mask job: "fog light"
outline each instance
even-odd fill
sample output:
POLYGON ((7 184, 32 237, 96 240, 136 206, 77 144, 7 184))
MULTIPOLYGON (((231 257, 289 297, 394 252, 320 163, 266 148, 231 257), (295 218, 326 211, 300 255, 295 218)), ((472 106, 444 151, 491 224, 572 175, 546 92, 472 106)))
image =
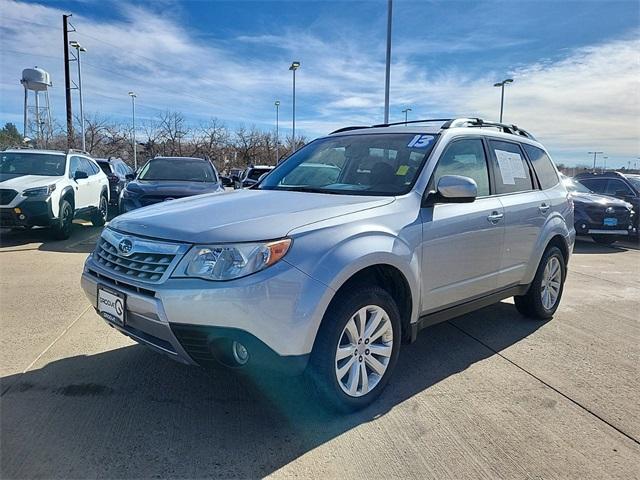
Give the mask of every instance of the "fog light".
POLYGON ((21 214, 17 217, 21 220, 25 220, 26 218, 27 217, 23 214, 21 214))
POLYGON ((242 344, 236 341, 233 341, 232 346, 232 351, 235 361, 240 365, 245 365, 249 358, 249 354, 247 348, 242 344))
POLYGON ((583 223, 581 226, 582 229, 586 229, 587 225, 586 227, 586 224, 583 223))

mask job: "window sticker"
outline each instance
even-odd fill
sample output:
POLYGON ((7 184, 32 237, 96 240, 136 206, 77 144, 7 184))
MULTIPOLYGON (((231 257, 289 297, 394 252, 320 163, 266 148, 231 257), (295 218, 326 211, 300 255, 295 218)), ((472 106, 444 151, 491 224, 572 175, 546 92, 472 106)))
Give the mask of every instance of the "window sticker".
POLYGON ((527 178, 522 158, 519 154, 511 152, 495 149, 494 151, 497 159, 499 168, 501 175, 503 184, 508 185, 515 185, 518 178, 527 178))
POLYGON ((434 136, 430 135, 415 135, 413 139, 408 143, 407 148, 427 148, 434 139, 434 136))
POLYGON ((409 169, 409 166, 407 165, 400 165, 397 170, 395 174, 397 176, 405 176, 407 173, 409 169))

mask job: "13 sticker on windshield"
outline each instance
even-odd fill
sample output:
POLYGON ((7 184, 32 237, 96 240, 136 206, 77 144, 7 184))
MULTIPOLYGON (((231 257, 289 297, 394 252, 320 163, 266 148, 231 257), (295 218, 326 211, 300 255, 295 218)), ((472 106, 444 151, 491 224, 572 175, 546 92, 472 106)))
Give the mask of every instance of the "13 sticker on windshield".
POLYGON ((435 137, 431 135, 419 135, 414 136, 412 140, 408 143, 407 148, 424 148, 428 147, 435 137))

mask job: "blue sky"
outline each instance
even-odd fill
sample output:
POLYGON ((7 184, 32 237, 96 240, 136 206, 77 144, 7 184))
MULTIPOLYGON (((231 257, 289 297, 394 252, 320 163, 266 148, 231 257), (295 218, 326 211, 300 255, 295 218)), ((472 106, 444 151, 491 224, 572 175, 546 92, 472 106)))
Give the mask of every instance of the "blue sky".
MULTIPOLYGON (((215 116, 231 127, 241 124, 271 129, 275 115, 273 101, 281 100, 281 130, 291 127, 291 75, 287 68, 293 59, 303 62, 297 77, 297 128, 308 137, 319 136, 343 125, 381 122, 383 113, 386 1, 348 2, 271 2, 175 1, 135 2, 111 1, 23 2, 0 0, 0 121, 22 122, 22 88, 18 82, 22 68, 38 65, 50 71, 55 85, 50 94, 55 118, 64 118, 64 98, 60 25, 62 13, 72 13, 78 39, 88 50, 82 66, 86 114, 128 121, 130 109, 128 90, 136 90, 141 126, 163 110, 178 110, 194 125, 215 116)), ((550 149, 557 162, 589 163, 588 150, 605 150, 609 165, 633 164, 640 153, 640 1, 435 2, 394 1, 391 118, 400 121, 402 108, 410 107, 413 118, 471 115, 494 119, 498 117, 499 91, 491 84, 508 76, 516 80, 506 91, 505 120, 533 131, 550 149)))

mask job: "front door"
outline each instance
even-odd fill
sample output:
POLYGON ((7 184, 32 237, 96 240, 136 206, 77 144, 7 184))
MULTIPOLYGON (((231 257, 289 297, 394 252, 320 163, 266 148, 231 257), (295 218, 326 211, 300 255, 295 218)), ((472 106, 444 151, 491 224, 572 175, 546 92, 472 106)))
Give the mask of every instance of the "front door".
POLYGON ((488 168, 483 143, 480 137, 456 139, 448 145, 439 160, 427 190, 434 190, 440 177, 447 175, 461 175, 474 179, 478 187, 478 198, 472 203, 443 203, 421 209, 423 228, 422 261, 422 314, 429 313, 488 294, 496 289, 504 238, 503 208, 499 198, 491 196, 488 168))

